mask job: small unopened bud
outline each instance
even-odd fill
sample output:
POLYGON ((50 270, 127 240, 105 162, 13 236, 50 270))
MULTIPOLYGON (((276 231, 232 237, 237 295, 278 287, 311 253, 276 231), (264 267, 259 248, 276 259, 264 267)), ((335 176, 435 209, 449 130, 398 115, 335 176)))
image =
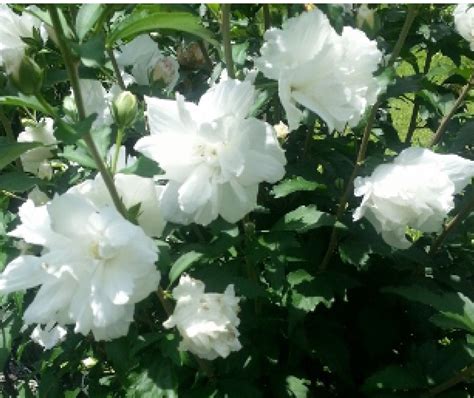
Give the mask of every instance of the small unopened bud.
POLYGON ((289 133, 289 130, 287 125, 280 121, 279 124, 273 126, 276 132, 276 133, 278 140, 283 141, 286 139, 289 133))
POLYGON ((198 68, 206 64, 205 58, 203 53, 198 43, 197 42, 193 42, 187 45, 182 44, 177 50, 176 54, 178 63, 183 66, 190 67, 196 67, 198 68))
POLYGON ((135 95, 128 91, 124 91, 118 95, 116 99, 112 102, 112 107, 114 118, 116 122, 119 127, 126 128, 132 125, 137 115, 138 110, 137 99, 135 95))
POLYGON ((365 28, 374 29, 375 21, 374 16, 375 12, 374 9, 369 9, 367 5, 368 4, 363 4, 357 9, 356 24, 357 28, 361 29, 365 28))
POLYGON ((43 81, 43 72, 34 60, 25 55, 16 67, 11 69, 10 73, 10 77, 14 85, 23 93, 27 95, 31 95, 36 93, 40 91, 43 81))
POLYGON ((314 11, 312 10, 316 9, 316 7, 313 3, 308 3, 304 4, 304 7, 307 12, 314 11))

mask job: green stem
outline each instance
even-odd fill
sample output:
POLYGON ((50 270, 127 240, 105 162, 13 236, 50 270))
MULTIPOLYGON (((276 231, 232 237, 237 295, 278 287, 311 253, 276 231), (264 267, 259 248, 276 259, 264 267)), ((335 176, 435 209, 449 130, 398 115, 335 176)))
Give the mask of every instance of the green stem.
POLYGON ((124 134, 124 129, 123 127, 119 127, 117 133, 115 144, 115 149, 113 157, 111 166, 111 170, 112 174, 116 173, 117 164, 121 146, 124 134))
MULTIPOLYGON (((368 119, 367 124, 364 130, 361 143, 353 170, 346 185, 344 192, 339 201, 336 213, 336 221, 339 221, 343 214, 352 191, 354 180, 365 160, 369 139, 378 109, 381 104, 380 97, 372 107, 368 119)), ((409 32, 411 26, 418 11, 418 5, 408 5, 408 12, 403 26, 395 46, 388 63, 388 67, 392 66, 398 57, 409 32)), ((334 226, 331 232, 330 239, 327 250, 318 268, 319 273, 326 270, 331 259, 338 242, 338 239, 336 226, 334 226)))
POLYGON ((468 94, 470 89, 473 87, 474 83, 474 72, 473 72, 465 86, 463 88, 459 96, 450 110, 442 119, 439 126, 434 135, 430 144, 430 148, 431 147, 437 144, 440 140, 446 129, 449 122, 456 111, 461 105, 468 94))
MULTIPOLYGON (((7 140, 13 143, 16 142, 16 139, 13 132, 10 121, 6 116, 2 109, 0 109, 0 123, 2 124, 7 140)), ((21 162, 19 158, 18 157, 15 161, 16 168, 21 172, 23 170, 21 162)))
POLYGON ((221 7, 221 31, 224 48, 225 61, 229 78, 235 79, 235 72, 233 60, 232 55, 232 50, 230 36, 230 4, 222 4, 221 7))
MULTIPOLYGON (((65 39, 58 13, 55 5, 47 5, 50 14, 53 27, 57 37, 57 42, 63 58, 70 81, 73 92, 78 113, 80 120, 87 118, 80 86, 79 77, 77 67, 74 62, 65 39)), ((90 132, 83 135, 83 138, 88 148, 90 153, 94 160, 108 190, 115 206, 119 212, 124 218, 128 219, 127 211, 121 200, 114 184, 113 178, 109 172, 106 165, 101 157, 90 132)))
POLYGON ((120 88, 124 91, 126 90, 126 87, 121 74, 117 61, 113 52, 113 49, 109 48, 107 48, 107 53, 112 64, 117 81, 118 84, 120 88))
POLYGON ((262 8, 263 8, 264 27, 265 31, 267 31, 271 26, 271 16, 268 4, 263 4, 262 8))

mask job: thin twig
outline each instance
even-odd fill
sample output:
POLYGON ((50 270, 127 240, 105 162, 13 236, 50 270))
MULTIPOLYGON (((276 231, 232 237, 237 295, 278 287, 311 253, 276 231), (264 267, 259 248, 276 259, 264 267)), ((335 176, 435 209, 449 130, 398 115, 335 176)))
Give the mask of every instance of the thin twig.
POLYGON ((263 8, 264 27, 265 31, 271 28, 271 16, 269 8, 269 4, 263 4, 262 8, 263 8))
POLYGON ((121 89, 125 91, 126 87, 124 82, 115 56, 113 52, 113 49, 109 48, 107 48, 107 53, 112 64, 117 81, 118 84, 121 89))
MULTIPOLYGON (((365 160, 367 148, 372 128, 375 120, 376 114, 381 102, 380 97, 371 109, 364 132, 354 168, 350 176, 343 194, 340 199, 336 213, 336 221, 338 221, 344 212, 350 195, 352 190, 353 182, 357 175, 360 168, 365 160)), ((419 9, 419 5, 408 5, 408 12, 397 42, 392 53, 387 66, 392 67, 400 53, 409 31, 419 9)), ((336 226, 334 226, 331 232, 330 239, 327 250, 318 268, 319 273, 326 270, 338 242, 338 239, 336 226)))
POLYGON ((448 234, 458 226, 474 209, 474 197, 472 200, 468 201, 454 217, 445 225, 441 234, 437 236, 437 237, 432 244, 430 248, 430 254, 435 254, 446 238, 448 234))
POLYGON ((229 78, 235 79, 235 72, 233 60, 232 55, 232 49, 230 37, 230 4, 221 4, 221 31, 222 39, 224 47, 224 54, 227 71, 229 78))
MULTIPOLYGON (((415 131, 417 127, 417 121, 419 110, 421 105, 420 98, 415 95, 414 104, 410 121, 409 125, 405 139, 405 144, 410 145, 415 131)), ((433 56, 433 52, 429 49, 427 51, 424 67, 423 70, 423 75, 426 75, 429 71, 429 70, 433 56)))
MULTIPOLYGON (((48 9, 50 14, 53 27, 57 37, 57 42, 61 52, 71 84, 80 121, 87 117, 81 91, 77 67, 72 58, 64 34, 56 6, 52 5, 48 5, 48 9)), ((91 134, 88 132, 83 135, 83 139, 87 146, 91 155, 93 158, 108 190, 115 206, 124 218, 128 219, 127 210, 122 202, 114 184, 113 178, 99 153, 91 134)))
POLYGON ((426 393, 422 396, 425 398, 433 397, 461 383, 465 381, 470 377, 471 377, 474 372, 474 364, 472 364, 466 368, 465 368, 451 378, 432 388, 426 393))
POLYGON ((468 82, 466 84, 463 88, 459 96, 450 110, 442 119, 438 128, 435 133, 433 138, 430 144, 431 147, 437 144, 440 140, 446 129, 449 122, 456 111, 461 105, 468 94, 470 90, 474 84, 474 71, 469 78, 468 82))

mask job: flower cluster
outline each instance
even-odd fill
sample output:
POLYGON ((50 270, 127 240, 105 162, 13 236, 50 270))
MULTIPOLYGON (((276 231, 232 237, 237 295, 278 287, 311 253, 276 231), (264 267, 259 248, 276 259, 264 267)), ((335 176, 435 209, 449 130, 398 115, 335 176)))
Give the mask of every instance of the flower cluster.
POLYGON ((163 324, 165 328, 177 327, 183 339, 179 346, 179 350, 189 351, 204 359, 213 360, 220 356, 225 358, 233 351, 241 350, 241 345, 238 339, 239 333, 237 329, 240 321, 237 315, 239 308, 238 304, 239 300, 235 295, 233 285, 229 285, 223 294, 213 293, 205 293, 205 284, 184 274, 180 279, 179 284, 173 291, 173 296, 176 301, 176 307, 172 316, 163 324))
POLYGON ((163 81, 168 91, 172 90, 176 84, 179 78, 179 65, 176 59, 171 56, 164 56, 158 48, 157 44, 147 35, 140 35, 128 43, 120 47, 117 58, 117 62, 122 68, 131 67, 131 76, 124 72, 124 76, 128 79, 128 84, 135 82, 139 85, 149 85, 155 81, 163 81))
POLYGON ((355 210, 353 215, 354 221, 366 217, 389 245, 401 249, 407 249, 411 244, 405 237, 405 233, 408 226, 424 232, 439 232, 442 227, 442 222, 454 207, 454 195, 462 191, 474 176, 474 162, 455 155, 446 155, 438 154, 426 149, 413 147, 404 150, 396 157, 392 163, 378 166, 370 177, 357 177, 354 182, 356 196, 363 196, 362 204, 355 210))
POLYGON ((335 32, 325 14, 317 9, 287 20, 281 29, 272 28, 265 33, 265 43, 261 50, 261 57, 255 61, 258 68, 269 78, 277 80, 280 99, 286 112, 290 130, 297 128, 303 116, 302 112, 295 104, 301 104, 319 115, 328 125, 329 130, 342 130, 348 124, 353 127, 357 125, 368 106, 375 103, 380 87, 374 75, 383 54, 378 50, 376 42, 368 39, 364 32, 345 26, 340 36, 335 32))
POLYGON ((30 199, 18 209, 21 223, 10 235, 43 248, 39 256, 25 254, 18 257, 8 264, 0 277, 0 292, 5 293, 41 286, 35 297, 24 313, 24 324, 45 324, 50 332, 52 322, 62 325, 75 324, 75 332, 86 335, 91 331, 97 340, 109 340, 126 334, 133 319, 134 305, 145 298, 159 285, 160 274, 155 266, 158 256, 156 245, 140 228, 126 220, 111 206, 107 205, 108 197, 95 196, 89 192, 82 194, 90 183, 85 181, 85 186, 73 188, 65 194, 56 196, 45 205, 36 206, 30 199))
POLYGON ((139 139, 135 146, 136 150, 156 161, 165 172, 164 178, 169 180, 164 189, 161 200, 165 220, 186 224, 193 221, 206 226, 220 215, 227 221, 232 223, 238 221, 255 208, 259 183, 265 181, 273 183, 281 179, 284 175, 285 155, 277 141, 274 129, 265 122, 247 116, 254 101, 255 89, 250 83, 230 79, 222 81, 207 91, 201 98, 198 104, 187 102, 178 93, 175 101, 146 97, 147 112, 151 135, 139 139))

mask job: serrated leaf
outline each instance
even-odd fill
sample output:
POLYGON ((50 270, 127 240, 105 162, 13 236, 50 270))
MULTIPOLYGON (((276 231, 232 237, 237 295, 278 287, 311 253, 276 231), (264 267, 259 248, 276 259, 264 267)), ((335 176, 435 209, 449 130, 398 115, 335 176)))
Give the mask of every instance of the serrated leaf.
POLYGON ((96 3, 88 3, 81 6, 77 14, 75 27, 76 29, 76 34, 81 42, 87 34, 92 28, 100 18, 103 13, 106 9, 106 7, 104 4, 96 3))
POLYGON ((170 361, 164 358, 150 358, 151 360, 147 362, 147 368, 140 372, 134 372, 129 375, 128 379, 130 383, 126 396, 128 398, 177 398, 177 380, 173 371, 173 367, 170 361))
POLYGON ((4 173, 0 175, 0 190, 5 190, 11 192, 25 192, 42 181, 38 178, 34 177, 22 172, 11 172, 9 173, 4 173))
POLYGON ((186 32, 197 36, 207 41, 217 47, 219 47, 219 43, 212 37, 212 33, 205 28, 200 23, 200 19, 189 13, 177 12, 149 12, 145 10, 139 10, 132 13, 111 31, 107 39, 107 45, 110 46, 119 40, 124 40, 132 38, 140 34, 159 31, 161 29, 168 29, 186 32))
POLYGON ((24 107, 35 110, 41 112, 46 115, 50 115, 50 114, 39 101, 35 97, 31 96, 26 96, 22 94, 17 95, 19 96, 4 96, 0 97, 0 106, 5 106, 24 107))
POLYGON ((295 192, 304 191, 312 191, 316 189, 320 185, 313 181, 309 181, 304 178, 298 175, 297 177, 286 179, 281 182, 273 187, 272 193, 275 198, 280 198, 285 197, 295 192))
POLYGON ((169 275, 170 285, 174 283, 179 277, 182 273, 188 269, 195 263, 201 259, 204 254, 199 252, 193 251, 189 251, 181 256, 175 261, 170 270, 169 275))
POLYGON ((422 388, 426 386, 426 381, 418 371, 412 367, 406 367, 395 365, 391 365, 375 373, 364 382, 363 391, 367 392, 387 390, 391 391, 396 390, 410 390, 422 388))
POLYGON ((311 384, 309 380, 301 378, 298 378, 294 376, 288 376, 286 379, 286 388, 290 396, 296 398, 304 398, 308 396, 309 390, 307 386, 311 384))
POLYGON ((43 145, 41 143, 33 142, 15 142, 11 143, 5 142, 0 142, 0 170, 4 168, 23 154, 27 151, 43 145))
POLYGON ((466 296, 460 292, 443 292, 437 293, 422 286, 407 286, 403 287, 388 287, 381 290, 384 292, 393 293, 401 296, 409 300, 421 303, 430 306, 439 312, 433 316, 430 320, 438 326, 444 329, 462 329, 474 334, 474 303, 466 296))
POLYGON ((273 230, 276 231, 288 231, 305 232, 309 230, 325 226, 333 226, 335 223, 335 217, 327 213, 317 210, 314 205, 305 206, 303 205, 288 213, 274 225, 273 230))

